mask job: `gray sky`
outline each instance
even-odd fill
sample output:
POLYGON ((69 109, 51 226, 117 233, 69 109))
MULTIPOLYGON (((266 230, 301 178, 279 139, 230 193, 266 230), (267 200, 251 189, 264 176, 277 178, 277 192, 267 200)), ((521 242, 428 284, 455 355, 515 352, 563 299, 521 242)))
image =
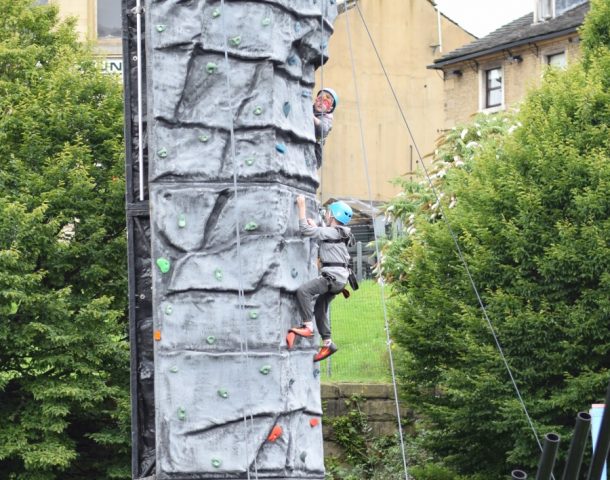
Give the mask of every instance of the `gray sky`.
POLYGON ((464 28, 469 32, 479 37, 484 36, 501 26, 534 10, 535 0, 436 0, 436 3, 441 12, 464 28))

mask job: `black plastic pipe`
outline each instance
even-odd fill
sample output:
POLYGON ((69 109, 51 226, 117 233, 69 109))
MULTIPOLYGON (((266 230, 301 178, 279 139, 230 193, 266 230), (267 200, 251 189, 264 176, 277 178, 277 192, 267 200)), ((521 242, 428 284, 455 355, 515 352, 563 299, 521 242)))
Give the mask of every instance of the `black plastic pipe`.
POLYGON ((582 463, 583 457, 591 422, 591 415, 585 412, 579 412, 576 418, 576 423, 573 436, 570 445, 562 480, 577 480, 582 463))
POLYGON ((511 479, 514 480, 526 480, 528 477, 526 472, 516 469, 518 470, 513 470, 511 473, 511 479))
POLYGON ((544 438, 543 448, 538 467, 536 478, 536 480, 551 480, 553 469, 559 445, 560 439, 559 435, 552 433, 547 433, 544 438))
MULTIPOLYGON (((605 407, 600 427, 599 433, 591 462, 590 468, 588 473, 587 480, 599 480, 603 470, 610 447, 610 416, 609 409, 605 407)), ((607 407, 610 403, 610 383, 607 389, 605 403, 607 407)))

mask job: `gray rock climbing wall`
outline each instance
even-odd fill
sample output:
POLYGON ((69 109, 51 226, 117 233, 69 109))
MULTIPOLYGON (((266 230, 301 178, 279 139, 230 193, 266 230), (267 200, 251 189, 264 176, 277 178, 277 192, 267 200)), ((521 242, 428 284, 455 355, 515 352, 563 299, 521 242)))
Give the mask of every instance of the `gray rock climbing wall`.
POLYGON ((154 264, 153 277, 154 369, 156 428, 156 475, 158 479, 205 478, 324 478, 318 365, 311 362, 318 340, 303 340, 289 352, 284 341, 287 329, 299 322, 294 293, 300 284, 316 275, 316 245, 299 236, 295 200, 299 193, 307 196, 310 212, 316 211, 315 192, 318 185, 311 106, 315 69, 326 58, 324 53, 336 14, 335 0, 275 0, 253 1, 151 0, 146 3, 146 39, 151 256, 154 264))

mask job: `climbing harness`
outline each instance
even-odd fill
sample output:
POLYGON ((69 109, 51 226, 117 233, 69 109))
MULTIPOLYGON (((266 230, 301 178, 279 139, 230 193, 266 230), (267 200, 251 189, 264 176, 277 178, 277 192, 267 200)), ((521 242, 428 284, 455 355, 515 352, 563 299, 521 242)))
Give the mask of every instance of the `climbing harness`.
MULTIPOLYGON (((381 67, 398 109, 419 159, 426 177, 440 210, 441 216, 447 227, 472 288, 475 294, 482 312, 491 332, 499 354, 507 372, 523 411, 526 417, 540 450, 542 450, 542 446, 537 432, 506 358, 503 350, 497 335, 475 283, 467 263, 461 250, 457 237, 450 224, 445 213, 437 191, 428 172, 416 143, 411 129, 392 83, 387 72, 378 50, 358 2, 355 5, 376 56, 381 67)), ((361 131, 361 141, 364 142, 362 127, 362 123, 360 123, 361 131)), ((369 194, 370 192, 370 179, 367 173, 367 179, 369 182, 369 194)), ((352 68, 355 79, 355 73, 352 59, 352 68)), ((352 50, 350 37, 350 52, 352 50)), ((385 302, 384 304, 384 316, 385 314, 385 302)), ((383 289, 383 278, 381 284, 383 289)), ((392 358, 390 354, 390 360, 392 363, 392 358)))

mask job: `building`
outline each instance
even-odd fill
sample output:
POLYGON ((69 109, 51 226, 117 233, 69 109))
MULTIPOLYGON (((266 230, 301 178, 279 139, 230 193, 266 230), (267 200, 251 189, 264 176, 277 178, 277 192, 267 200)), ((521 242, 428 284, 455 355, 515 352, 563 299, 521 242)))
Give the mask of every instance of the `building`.
POLYGON ((74 16, 77 20, 77 30, 83 40, 93 42, 95 50, 103 60, 103 70, 109 73, 122 73, 122 25, 121 8, 122 0, 36 0, 38 5, 53 4, 58 5, 60 14, 64 18, 74 16))
POLYGON ((415 144, 410 138, 360 17, 355 7, 341 14, 334 23, 335 31, 329 43, 329 59, 322 72, 318 71, 318 85, 324 84, 337 90, 340 100, 335 116, 333 129, 324 148, 324 161, 321 171, 320 199, 324 202, 332 197, 369 199, 361 145, 360 129, 350 54, 350 43, 347 26, 348 21, 357 79, 373 201, 389 200, 400 188, 389 182, 398 177, 418 173, 417 147, 423 156, 432 152, 444 123, 443 94, 443 75, 426 67, 445 52, 452 51, 476 38, 437 10, 432 0, 359 0, 358 5, 375 42, 414 135, 415 144))
POLYGON ((519 103, 525 96, 528 90, 539 84, 544 70, 550 66, 563 67, 579 58, 579 30, 589 9, 589 2, 585 0, 534 0, 534 12, 515 20, 484 37, 446 54, 435 60, 429 68, 443 73, 444 81, 444 128, 448 129, 461 122, 466 122, 475 114, 481 112, 491 113, 504 110, 519 103))

